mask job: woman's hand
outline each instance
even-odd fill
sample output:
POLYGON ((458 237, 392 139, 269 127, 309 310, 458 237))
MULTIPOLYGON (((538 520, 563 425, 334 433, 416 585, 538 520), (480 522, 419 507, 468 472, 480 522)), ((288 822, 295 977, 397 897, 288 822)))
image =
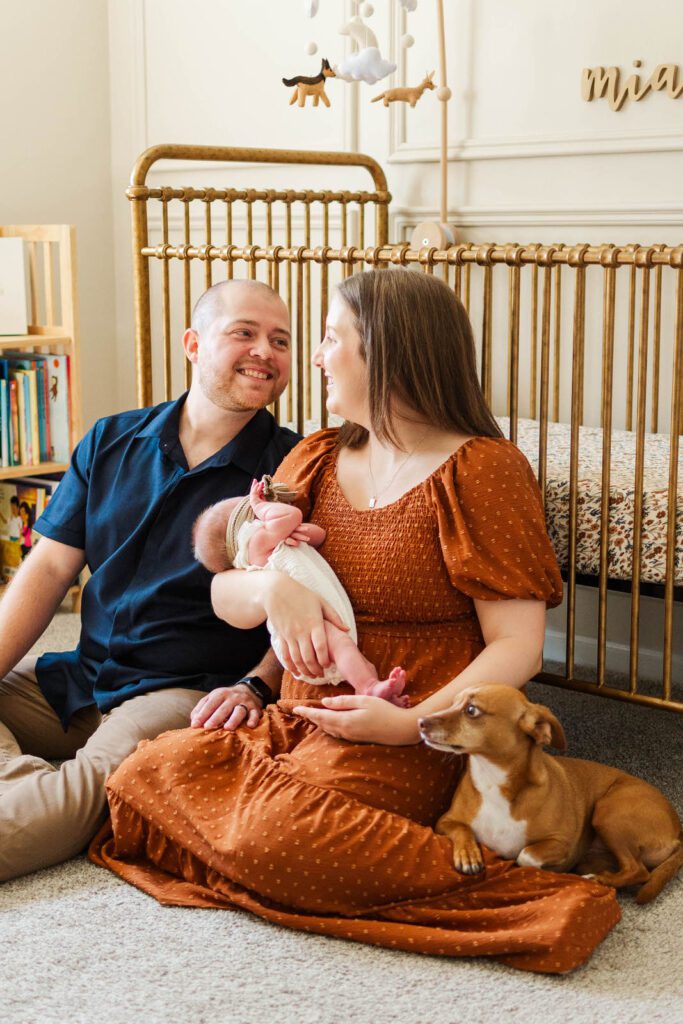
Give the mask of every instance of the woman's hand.
POLYGON ((238 684, 231 687, 222 687, 214 689, 203 697, 192 710, 190 720, 191 727, 196 728, 213 729, 222 728, 233 732, 242 724, 254 729, 263 714, 260 701, 248 687, 238 684))
POLYGON ((280 638, 282 646, 282 664, 289 672, 298 676, 322 677, 325 670, 331 663, 325 627, 325 620, 345 631, 349 630, 331 606, 312 591, 284 574, 274 572, 269 574, 271 582, 264 593, 263 605, 273 630, 280 638))
POLYGON ((331 736, 349 741, 390 745, 407 745, 421 742, 414 710, 400 708, 381 698, 354 694, 322 698, 323 708, 297 706, 293 709, 295 713, 309 720, 331 736))

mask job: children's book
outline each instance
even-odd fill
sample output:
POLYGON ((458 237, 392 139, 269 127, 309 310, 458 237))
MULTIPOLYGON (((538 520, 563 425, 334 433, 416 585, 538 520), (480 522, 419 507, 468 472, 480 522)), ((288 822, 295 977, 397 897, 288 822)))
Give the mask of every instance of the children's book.
POLYGON ((57 462, 68 462, 70 455, 70 410, 68 380, 68 356, 62 355, 51 355, 47 359, 49 378, 50 419, 52 459, 57 462))
MULTIPOLYGON (((27 483, 16 481, 16 489, 19 502, 19 513, 21 521, 20 547, 22 560, 31 552, 34 543, 33 527, 38 517, 39 491, 43 490, 27 483)), ((44 501, 41 497, 41 506, 44 501)))
POLYGON ((14 482, 18 487, 23 486, 35 488, 36 494, 36 519, 38 519, 53 496, 63 476, 62 472, 57 474, 50 474, 43 477, 30 477, 18 478, 14 482))
POLYGON ((25 371, 16 369, 10 371, 10 378, 15 382, 16 386, 17 417, 16 424, 18 442, 19 458, 18 460, 19 464, 28 464, 28 441, 26 429, 27 418, 26 403, 26 395, 24 387, 25 371))
POLYGON ((15 575, 21 563, 22 558, 21 545, 21 533, 23 525, 20 512, 20 503, 15 483, 6 481, 0 481, 0 575, 5 583, 15 575))
POLYGON ((34 365, 34 367, 26 371, 26 379, 28 390, 29 425, 28 432, 30 439, 29 452, 30 464, 37 464, 40 460, 40 442, 38 396, 37 383, 37 371, 34 365))
POLYGON ((39 438, 39 453, 41 462, 49 461, 51 457, 49 431, 49 407, 48 378, 46 360, 38 358, 36 362, 37 392, 39 438))
POLYGON ((19 419, 18 412, 17 383, 15 379, 9 379, 10 430, 10 439, 11 465, 19 465, 21 461, 19 443, 19 419))
POLYGON ((3 468, 10 465, 9 440, 9 430, 10 422, 9 401, 8 382, 4 377, 0 377, 0 462, 3 468))
POLYGON ((28 296, 26 267, 27 247, 23 239, 17 238, 0 238, 0 298, 0 335, 26 335, 28 331, 28 296))

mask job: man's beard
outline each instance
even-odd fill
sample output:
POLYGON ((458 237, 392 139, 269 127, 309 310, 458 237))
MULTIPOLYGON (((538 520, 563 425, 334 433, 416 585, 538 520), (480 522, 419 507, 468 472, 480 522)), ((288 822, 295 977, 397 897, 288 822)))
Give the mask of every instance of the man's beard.
POLYGON ((248 377, 241 378, 235 369, 232 379, 224 383, 213 373, 200 364, 198 368, 200 386, 204 395, 218 407, 229 412, 239 412, 259 410, 275 402, 284 389, 280 385, 279 377, 274 374, 272 380, 268 381, 268 388, 261 392, 262 397, 259 399, 255 396, 251 399, 246 396, 246 388, 240 387, 240 380, 249 381, 248 377))

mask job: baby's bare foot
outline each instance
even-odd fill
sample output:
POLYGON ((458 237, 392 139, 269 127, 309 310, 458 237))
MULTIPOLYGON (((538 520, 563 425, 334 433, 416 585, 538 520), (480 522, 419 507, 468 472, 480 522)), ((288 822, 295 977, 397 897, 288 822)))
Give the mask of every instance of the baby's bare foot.
POLYGON ((376 696, 385 699, 398 706, 407 707, 409 702, 407 698, 399 696, 403 693, 406 682, 406 673, 402 668, 396 667, 391 671, 387 680, 376 683, 369 692, 372 696, 376 696))

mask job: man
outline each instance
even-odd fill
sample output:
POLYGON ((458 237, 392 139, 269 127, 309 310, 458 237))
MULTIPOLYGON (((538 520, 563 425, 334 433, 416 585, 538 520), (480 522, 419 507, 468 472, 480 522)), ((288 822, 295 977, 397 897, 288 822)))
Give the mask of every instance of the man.
POLYGON ((299 438, 292 431, 278 427, 265 407, 279 397, 289 380, 290 336, 288 310, 275 291, 258 282, 227 281, 212 287, 198 301, 182 345, 193 366, 191 388, 179 400, 98 420, 74 451, 72 464, 36 528, 43 537, 13 581, 0 606, 0 881, 65 860, 83 849, 103 819, 105 808, 104 780, 141 741, 186 725, 203 692, 211 691, 211 703, 193 716, 193 724, 255 725, 280 677, 264 627, 240 632, 215 617, 210 604, 211 575, 192 557, 191 526, 201 511, 221 498, 248 493, 251 480, 273 471, 299 438), (29 658, 24 656, 46 628, 75 577, 87 565, 92 573, 83 593, 81 638, 78 650, 29 658), (58 769, 49 761, 64 760, 58 769))

